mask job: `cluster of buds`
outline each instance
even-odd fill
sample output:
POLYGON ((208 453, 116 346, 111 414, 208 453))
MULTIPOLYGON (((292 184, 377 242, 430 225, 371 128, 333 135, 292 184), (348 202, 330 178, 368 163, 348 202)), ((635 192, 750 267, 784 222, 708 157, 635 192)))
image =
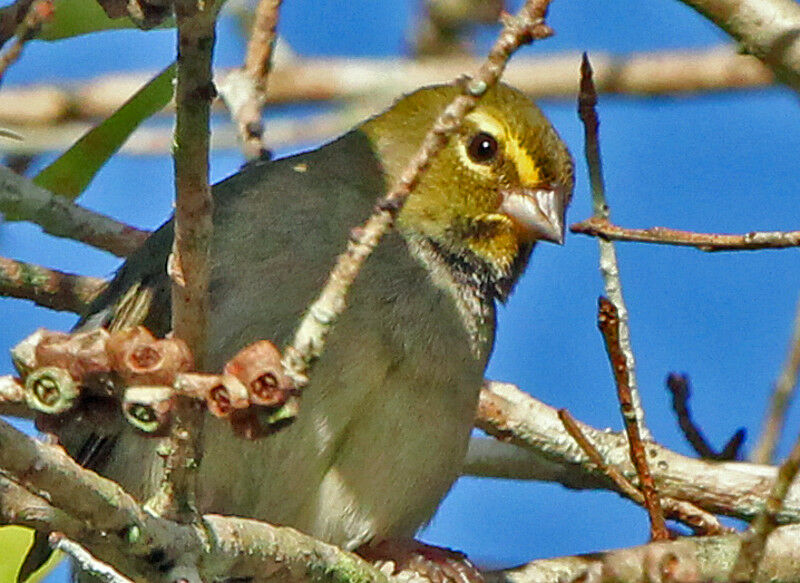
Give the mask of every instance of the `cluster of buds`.
POLYGON ((30 408, 46 415, 64 414, 76 407, 82 397, 116 398, 121 401, 122 411, 128 422, 147 434, 162 435, 168 427, 174 402, 178 395, 202 400, 213 415, 229 419, 235 431, 244 437, 254 438, 262 434, 261 421, 270 425, 280 421, 282 407, 295 392, 294 385, 284 371, 279 350, 270 341, 259 341, 244 348, 225 365, 222 374, 193 373, 193 357, 184 342, 175 338, 157 339, 142 326, 113 332, 102 329, 69 334, 39 330, 13 349, 12 358, 24 382, 25 401, 30 408))

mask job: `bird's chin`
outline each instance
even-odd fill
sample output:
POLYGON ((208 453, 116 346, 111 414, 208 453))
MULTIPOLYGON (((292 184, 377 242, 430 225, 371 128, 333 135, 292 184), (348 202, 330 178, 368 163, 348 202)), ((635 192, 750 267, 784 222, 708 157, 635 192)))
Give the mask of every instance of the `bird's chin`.
POLYGON ((525 270, 537 239, 521 240, 515 259, 505 273, 495 277, 493 284, 493 293, 495 298, 502 303, 505 303, 512 292, 521 275, 525 270))

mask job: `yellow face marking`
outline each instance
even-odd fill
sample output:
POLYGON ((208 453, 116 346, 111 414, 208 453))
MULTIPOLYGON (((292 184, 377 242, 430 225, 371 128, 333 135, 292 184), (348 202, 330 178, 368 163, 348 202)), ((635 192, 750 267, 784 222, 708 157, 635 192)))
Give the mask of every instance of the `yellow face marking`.
MULTIPOLYGON (((506 125, 487 113, 480 111, 469 114, 466 119, 482 130, 493 135, 503 147, 506 158, 514 162, 521 185, 534 185, 539 183, 541 179, 540 170, 521 143, 518 137, 510 132, 506 125)), ((466 165, 485 175, 490 175, 494 171, 490 166, 473 162, 469 157, 466 151, 466 146, 462 145, 459 151, 460 156, 466 165)))

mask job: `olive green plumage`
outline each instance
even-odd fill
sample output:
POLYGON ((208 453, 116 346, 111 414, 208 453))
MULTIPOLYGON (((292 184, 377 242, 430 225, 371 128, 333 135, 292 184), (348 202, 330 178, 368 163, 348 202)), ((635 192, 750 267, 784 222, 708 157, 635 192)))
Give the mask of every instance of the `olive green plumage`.
MULTIPOLYGON (((272 437, 252 442, 235 438, 224 421, 207 420, 198 482, 200 511, 244 515, 294 527, 350 549, 372 539, 410 536, 429 519, 458 474, 472 425, 480 385, 494 337, 494 301, 506 298, 538 239, 561 240, 564 214, 572 189, 572 165, 568 151, 539 110, 521 93, 502 85, 492 89, 431 164, 399 215, 397 229, 386 236, 366 263, 349 293, 347 310, 335 324, 323 354, 314 367, 296 422, 272 437)), ((319 291, 338 254, 344 249, 350 228, 363 222, 417 149, 431 123, 458 92, 453 86, 438 86, 418 91, 339 139, 316 150, 274 162, 256 162, 213 188, 215 205, 212 259, 209 367, 218 368, 241 347, 263 337, 285 346, 303 313, 319 291)), ((161 335, 169 329, 169 288, 165 268, 172 235, 168 222, 124 266, 83 326, 125 326, 143 323, 161 335)), ((154 441, 121 424, 112 448, 95 466, 141 498, 148 497, 160 466, 154 441)), ((91 430, 76 421, 66 425, 60 436, 73 454, 83 449, 91 430)))

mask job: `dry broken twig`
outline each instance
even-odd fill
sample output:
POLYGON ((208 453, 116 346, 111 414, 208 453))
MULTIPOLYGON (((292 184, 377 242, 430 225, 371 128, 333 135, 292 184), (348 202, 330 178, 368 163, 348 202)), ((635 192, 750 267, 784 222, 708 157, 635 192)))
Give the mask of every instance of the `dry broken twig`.
MULTIPOLYGON (((566 409, 558 409, 558 415, 566 430, 580 446, 593 463, 614 482, 620 492, 641 506, 646 506, 645 496, 615 466, 607 464, 591 441, 581 429, 577 422, 566 409)), ((687 502, 664 497, 659 500, 666 516, 685 524, 692 528, 696 534, 707 535, 721 534, 725 532, 732 532, 732 529, 725 529, 715 516, 687 502)))
POLYGON ((602 333, 615 379, 620 408, 629 445, 631 458, 636 469, 651 524, 651 539, 655 541, 668 539, 669 535, 664 520, 663 510, 650 470, 642 441, 636 411, 633 404, 626 358, 621 345, 620 334, 620 320, 617 307, 607 298, 601 296, 599 300, 598 319, 598 326, 602 333))
POLYGON ((571 232, 597 237, 603 240, 614 241, 627 241, 682 246, 691 246, 703 251, 738 251, 768 249, 776 249, 800 246, 800 231, 751 232, 743 235, 701 233, 678 230, 662 227, 655 227, 644 229, 635 229, 620 227, 613 224, 605 217, 594 217, 570 226, 571 232))
POLYGON ((691 393, 688 376, 672 373, 667 376, 667 386, 672 394, 672 405, 678 419, 679 425, 684 435, 697 454, 704 459, 725 460, 732 460, 739 459, 740 449, 747 432, 742 428, 736 431, 719 453, 713 450, 700 429, 693 420, 688 404, 691 393))

